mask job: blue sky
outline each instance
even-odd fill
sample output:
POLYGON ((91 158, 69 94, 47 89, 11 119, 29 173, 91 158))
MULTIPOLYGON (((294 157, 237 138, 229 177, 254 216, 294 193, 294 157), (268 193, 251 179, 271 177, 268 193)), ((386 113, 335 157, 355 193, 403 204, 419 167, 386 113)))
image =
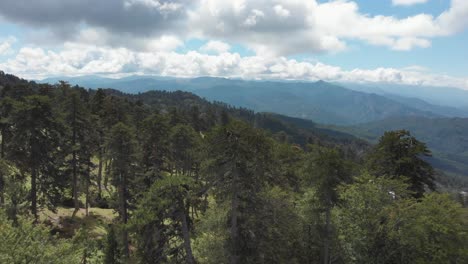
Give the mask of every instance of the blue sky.
POLYGON ((98 2, 89 0, 36 0, 3 0, 0 12, 0 70, 28 78, 38 79, 53 76, 73 76, 93 74, 115 77, 137 74, 187 77, 216 76, 252 79, 279 79, 345 81, 350 82, 382 82, 421 85, 450 86, 468 89, 468 0, 329 0, 231 0, 102 0, 98 2))

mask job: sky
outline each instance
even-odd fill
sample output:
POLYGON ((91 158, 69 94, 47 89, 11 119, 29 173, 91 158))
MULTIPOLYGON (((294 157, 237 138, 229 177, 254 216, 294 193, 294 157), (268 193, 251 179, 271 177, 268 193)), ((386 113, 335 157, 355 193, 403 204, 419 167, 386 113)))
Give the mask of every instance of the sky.
POLYGON ((344 82, 376 82, 461 88, 468 90, 468 0, 246 0, 0 0, 0 70, 29 79, 41 79, 49 77, 95 75, 117 78, 132 75, 145 75, 187 77, 209 76, 250 79, 317 80, 344 82))

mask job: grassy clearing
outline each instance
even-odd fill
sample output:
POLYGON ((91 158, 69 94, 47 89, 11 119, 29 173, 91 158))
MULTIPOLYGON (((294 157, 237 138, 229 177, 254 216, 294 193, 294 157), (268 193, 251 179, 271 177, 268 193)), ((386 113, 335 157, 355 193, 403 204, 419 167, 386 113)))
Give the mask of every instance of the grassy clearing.
POLYGON ((93 238, 99 238, 105 236, 108 224, 110 224, 117 215, 113 209, 89 208, 89 213, 87 217, 85 214, 85 210, 81 209, 72 220, 73 208, 68 208, 58 207, 55 213, 49 210, 41 210, 40 219, 41 221, 52 227, 53 231, 61 237, 65 237, 67 238, 71 237, 81 228, 87 228, 93 238))

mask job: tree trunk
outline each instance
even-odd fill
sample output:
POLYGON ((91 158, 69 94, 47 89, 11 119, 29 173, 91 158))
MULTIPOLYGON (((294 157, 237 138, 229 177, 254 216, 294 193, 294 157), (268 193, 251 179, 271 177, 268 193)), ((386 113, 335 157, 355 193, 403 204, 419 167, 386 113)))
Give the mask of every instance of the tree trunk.
POLYGON ((231 212, 231 231, 230 229, 231 237, 232 248, 231 257, 231 264, 237 264, 239 260, 238 251, 238 217, 238 205, 239 201, 237 186, 237 172, 234 172, 233 178, 232 189, 231 212))
POLYGON ((36 168, 34 165, 31 169, 31 211, 33 215, 34 219, 34 223, 37 224, 39 219, 38 220, 37 205, 37 175, 36 168))
MULTIPOLYGON (((5 180, 3 178, 1 179, 0 180, 0 207, 2 207, 5 203, 4 190, 5 180)), ((1 177, 2 177, 4 176, 0 176, 1 177)))
MULTIPOLYGON (((188 224, 186 210, 185 212, 185 208, 184 208, 181 214, 182 230, 184 242, 184 246, 186 253, 186 260, 188 264, 193 264, 195 263, 192 251, 190 237, 188 224)), ((182 207, 184 207, 183 204, 182 202, 182 207)))
POLYGON ((331 234, 330 226, 331 228, 330 219, 330 205, 327 205, 327 207, 325 213, 326 222, 325 225, 326 225, 325 228, 324 247, 324 256, 323 263, 325 264, 329 264, 329 259, 330 259, 329 255, 330 241, 330 232, 331 234))
POLYGON ((6 143, 5 145, 6 130, 4 127, 2 130, 1 138, 2 142, 1 140, 0 153, 0 158, 2 158, 2 160, 5 156, 5 147, 6 143))
MULTIPOLYGON (((4 196, 4 192, 5 180, 3 176, 4 175, 0 175, 0 206, 4 205, 5 201, 4 196)), ((6 129, 2 128, 1 139, 0 153, 0 157, 2 160, 5 156, 4 150, 5 146, 5 130, 6 129)))
POLYGON ((87 249, 85 248, 83 252, 82 264, 87 264, 87 249))
POLYGON ((99 146, 99 154, 98 172, 97 179, 98 191, 98 195, 99 201, 102 197, 102 178, 103 160, 103 153, 102 146, 99 146))
POLYGON ((86 174, 86 178, 85 201, 85 215, 88 216, 89 216, 89 196, 90 178, 91 170, 90 165, 91 161, 89 157, 88 159, 87 170, 86 174))
POLYGON ((73 182, 72 184, 73 192, 74 210, 72 215, 72 219, 74 218, 76 214, 79 210, 78 190, 78 179, 76 161, 76 151, 74 150, 72 155, 72 159, 73 175, 72 174, 73 182))
POLYGON ((76 124, 76 104, 75 99, 73 99, 72 128, 72 146, 73 150, 72 151, 72 155, 73 185, 73 193, 74 207, 74 211, 72 215, 72 219, 74 218, 76 214, 79 210, 78 189, 78 184, 77 165, 76 144, 76 129, 77 131, 76 124))
POLYGON ((111 159, 107 162, 106 163, 106 168, 104 178, 104 187, 107 191, 108 190, 107 186, 112 164, 112 159, 111 159))
POLYGON ((128 220, 127 210, 126 191, 127 184, 125 175, 120 174, 121 179, 120 188, 120 195, 121 199, 120 203, 121 209, 121 216, 122 224, 124 225, 122 234, 123 236, 124 253, 124 257, 129 260, 129 250, 128 233, 126 229, 126 225, 128 220))

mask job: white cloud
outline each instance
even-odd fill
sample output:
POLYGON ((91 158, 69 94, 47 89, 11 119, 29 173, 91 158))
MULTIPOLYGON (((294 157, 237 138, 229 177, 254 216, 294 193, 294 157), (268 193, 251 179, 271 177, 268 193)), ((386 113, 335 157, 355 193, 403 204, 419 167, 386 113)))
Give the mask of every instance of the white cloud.
POLYGON ((0 56, 9 54, 13 52, 12 45, 17 41, 16 38, 10 36, 10 37, 7 38, 3 40, 0 40, 0 56))
POLYGON ((222 53, 228 52, 231 48, 232 47, 228 44, 220 41, 210 41, 204 45, 200 48, 200 51, 205 52, 211 52, 219 54, 222 53))
POLYGON ((417 47, 426 48, 431 46, 431 42, 426 39, 417 38, 413 38, 409 37, 410 38, 401 38, 395 41, 396 42, 392 45, 392 49, 397 50, 404 51, 408 51, 412 49, 413 47, 417 47))
POLYGON ((426 67, 418 65, 412 65, 408 66, 401 69, 408 71, 423 72, 429 72, 430 70, 426 67))
POLYGON ((316 2, 313 0, 309 1, 295 0, 258 0, 244 1, 240 0, 232 1, 208 0, 200 0, 200 4, 195 8, 189 11, 189 24, 196 29, 198 36, 209 39, 218 39, 230 43, 240 43, 264 56, 287 55, 297 53, 304 53, 319 52, 325 50, 313 27, 316 2), (286 16, 287 12, 291 15, 286 16))
POLYGON ((144 50, 149 51, 173 51, 180 47, 184 45, 182 41, 178 38, 174 36, 163 35, 160 38, 148 40, 146 43, 145 48, 144 50))
POLYGON ((461 31, 468 27, 468 0, 451 0, 451 4, 449 9, 441 14, 434 22, 444 31, 445 35, 451 35, 461 31))
POLYGON ((283 6, 279 5, 275 5, 274 7, 275 13, 279 16, 283 18, 286 18, 290 16, 290 12, 289 10, 284 8, 283 6))
MULTIPOLYGON (((59 0, 37 1, 30 3, 26 0, 4 0, 0 13, 3 19, 36 30, 41 29, 40 36, 47 36, 47 41, 55 41, 58 45, 67 41, 77 42, 81 39, 93 39, 99 43, 116 47, 123 47, 140 51, 149 48, 145 43, 169 35, 181 40, 197 37, 205 39, 214 39, 229 43, 238 43, 266 56, 283 56, 308 53, 335 52, 346 50, 348 42, 357 40, 368 44, 381 46, 396 50, 406 50, 429 47, 433 38, 456 34, 468 27, 468 0, 451 0, 449 8, 438 16, 421 13, 404 18, 398 18, 393 16, 364 14, 360 9, 357 1, 341 0, 320 1, 316 0, 136 0, 73 0, 65 1, 59 0), (98 5, 93 13, 89 11, 89 4, 98 5), (32 16, 30 10, 36 10, 32 16)), ((425 0, 393 0, 394 4, 414 4, 425 0)))
POLYGON ((257 9, 253 9, 251 12, 251 13, 245 20, 243 24, 248 27, 252 27, 256 25, 258 20, 264 17, 266 17, 265 16, 264 12, 257 9))
POLYGON ((105 48, 87 45, 67 43, 62 51, 58 52, 31 47, 24 47, 17 53, 15 57, 0 64, 0 68, 5 71, 26 78, 38 79, 50 76, 72 76, 92 74, 98 74, 110 76, 121 76, 135 74, 143 74, 182 77, 212 76, 229 77, 248 79, 278 79, 301 80, 318 80, 350 82, 382 82, 414 85, 449 86, 468 89, 468 78, 460 78, 443 75, 436 75, 413 67, 401 69, 389 68, 343 70, 339 67, 316 62, 299 61, 282 57, 274 57, 254 56, 242 57, 238 54, 226 52, 215 55, 211 55, 192 51, 182 54, 171 51, 153 51, 137 52, 122 48, 105 48))
POLYGON ((427 48, 431 46, 431 38, 452 35, 464 30, 468 25, 468 0, 451 0, 450 8, 436 17, 422 13, 403 18, 380 15, 371 16, 360 11, 357 2, 348 0, 333 0, 326 2, 294 0, 274 0, 271 8, 271 0, 231 1, 209 0, 201 0, 197 8, 189 10, 189 24, 197 28, 198 36, 218 39, 228 42, 242 43, 257 52, 266 52, 276 55, 287 55, 303 53, 334 52, 345 50, 349 40, 358 40, 373 45, 383 46, 395 50, 405 51, 417 48, 427 48))
MULTIPOLYGON (((37 4, 38 13, 30 17, 22 4, 25 0, 8 0, 8 8, 0 10, 3 19, 26 26, 38 23, 41 29, 40 34, 48 37, 61 32, 58 28, 50 25, 63 25, 67 33, 52 50, 29 45, 19 50, 15 57, 0 63, 2 70, 26 77, 35 78, 53 75, 80 75, 89 74, 122 75, 135 73, 189 77, 205 75, 259 79, 279 78, 301 80, 316 80, 368 82, 384 82, 458 87, 468 89, 468 80, 407 68, 401 69, 385 68, 344 70, 338 67, 317 62, 305 62, 284 58, 289 55, 328 52, 339 52, 347 49, 349 41, 356 41, 400 51, 407 51, 417 48, 427 48, 431 46, 431 39, 456 34, 468 27, 468 0, 451 0, 449 9, 436 16, 421 13, 404 18, 389 16, 364 14, 355 1, 343 0, 318 1, 314 0, 192 0, 113 0, 99 1, 100 7, 110 5, 113 12, 86 13, 89 8, 80 0, 66 1, 52 0, 58 7, 52 10, 44 4, 37 4), (193 37, 211 40, 198 50, 179 55, 176 51, 188 39, 193 37), (243 57, 230 51, 229 43, 238 43, 255 52, 255 56, 243 57), (71 10, 69 15, 62 17, 64 10, 71 10), (76 4, 76 11, 69 7, 76 4)), ((0 55, 12 51, 13 38, 0 41, 0 55)))
POLYGON ((182 8, 182 5, 179 3, 166 2, 162 2, 157 0, 126 0, 123 5, 127 8, 131 8, 135 6, 139 6, 139 5, 150 8, 153 8, 163 12, 173 12, 178 10, 182 8))
POLYGON ((409 6, 417 4, 420 4, 428 2, 428 0, 392 0, 393 5, 397 5, 396 6, 400 5, 405 6, 409 6))
POLYGON ((104 46, 119 47, 125 47, 135 51, 172 51, 184 45, 183 41, 175 35, 162 35, 155 37, 148 37, 132 38, 123 34, 118 36, 110 33, 102 29, 96 28, 85 28, 78 33, 73 43, 80 43, 86 45, 92 45, 106 47, 104 46))

